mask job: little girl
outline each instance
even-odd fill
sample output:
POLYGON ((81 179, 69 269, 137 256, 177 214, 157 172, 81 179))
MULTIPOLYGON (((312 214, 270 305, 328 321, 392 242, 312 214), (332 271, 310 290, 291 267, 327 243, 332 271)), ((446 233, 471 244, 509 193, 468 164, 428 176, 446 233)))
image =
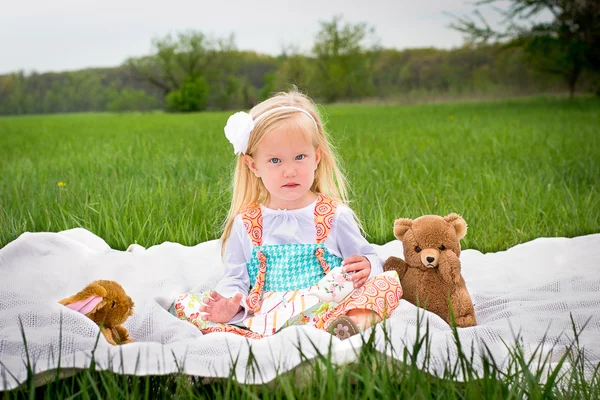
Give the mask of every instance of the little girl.
POLYGON ((346 205, 345 179, 338 167, 316 107, 309 98, 296 91, 278 94, 255 106, 249 113, 239 112, 230 117, 224 131, 238 157, 234 176, 232 203, 222 236, 222 250, 225 267, 225 276, 211 293, 186 293, 179 296, 171 308, 173 314, 194 324, 204 332, 232 332, 251 338, 262 338, 292 324, 309 324, 344 339, 384 319, 397 307, 402 291, 397 275, 382 272, 382 264, 370 244, 362 237, 353 213, 346 205), (353 281, 355 290, 338 303, 320 301, 314 294, 316 285, 325 277, 342 284, 347 280, 353 281), (332 279, 333 269, 339 273, 332 279))

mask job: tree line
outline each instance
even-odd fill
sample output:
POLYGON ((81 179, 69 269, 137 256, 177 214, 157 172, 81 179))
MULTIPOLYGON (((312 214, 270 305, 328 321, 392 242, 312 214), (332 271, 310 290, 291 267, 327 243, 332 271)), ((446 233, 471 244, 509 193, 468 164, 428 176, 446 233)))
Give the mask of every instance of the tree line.
MULTIPOLYGON (((598 65, 593 63, 598 54, 592 34, 589 47, 583 41, 584 35, 571 35, 565 39, 551 32, 551 27, 544 26, 546 36, 540 33, 541 28, 534 26, 535 34, 523 31, 504 40, 488 41, 492 34, 466 19, 458 19, 455 28, 469 34, 471 38, 463 47, 447 50, 428 48, 401 50, 380 48, 373 29, 366 24, 345 24, 340 15, 322 23, 309 55, 288 48, 276 57, 237 49, 233 37, 211 38, 198 31, 190 31, 153 39, 151 55, 126 60, 121 66, 59 73, 27 74, 20 72, 0 76, 0 115, 92 111, 146 111, 160 109, 178 112, 210 110, 247 109, 276 91, 285 90, 294 85, 320 102, 361 101, 368 99, 398 99, 423 96, 461 96, 530 94, 544 92, 575 92, 576 87, 582 92, 598 91, 600 86, 598 65), (577 39, 577 43, 564 44, 562 41, 577 39)), ((560 32, 565 29, 562 22, 555 27, 560 32)), ((519 13, 512 9, 513 17, 519 17, 519 13)))

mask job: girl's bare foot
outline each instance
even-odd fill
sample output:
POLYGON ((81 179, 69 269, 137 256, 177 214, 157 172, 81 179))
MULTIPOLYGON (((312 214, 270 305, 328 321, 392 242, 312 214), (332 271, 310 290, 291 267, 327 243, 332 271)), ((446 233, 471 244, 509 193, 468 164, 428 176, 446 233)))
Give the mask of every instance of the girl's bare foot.
POLYGON ((378 314, 368 309, 355 309, 350 311, 345 315, 337 318, 332 321, 329 329, 331 334, 342 340, 346 339, 361 332, 379 322, 383 319, 378 314))
POLYGON ((360 331, 363 331, 374 325, 382 320, 378 314, 373 311, 366 309, 354 309, 349 311, 346 315, 352 319, 355 324, 359 327, 360 331))

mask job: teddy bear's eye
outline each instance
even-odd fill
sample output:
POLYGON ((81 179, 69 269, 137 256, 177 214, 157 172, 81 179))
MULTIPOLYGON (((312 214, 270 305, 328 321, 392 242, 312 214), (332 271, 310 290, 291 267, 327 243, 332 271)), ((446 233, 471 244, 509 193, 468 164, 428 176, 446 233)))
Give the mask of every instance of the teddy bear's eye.
POLYGON ((419 253, 423 250, 418 246, 416 246, 415 249, 416 252, 419 253))
POLYGON ((116 302, 117 301, 113 300, 111 306, 111 308, 114 308, 116 304, 116 302))
POLYGON ((446 249, 446 247, 442 244, 443 245, 439 246, 439 250, 442 251, 446 249))

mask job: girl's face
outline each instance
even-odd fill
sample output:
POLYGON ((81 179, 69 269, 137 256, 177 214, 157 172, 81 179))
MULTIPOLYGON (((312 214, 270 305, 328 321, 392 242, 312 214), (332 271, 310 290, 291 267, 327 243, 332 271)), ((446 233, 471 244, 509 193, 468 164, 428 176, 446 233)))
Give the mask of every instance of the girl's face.
POLYGON ((266 207, 278 209, 297 209, 308 205, 316 198, 315 194, 310 190, 314 180, 314 174, 321 157, 320 150, 316 150, 307 136, 302 134, 298 129, 286 130, 284 125, 267 132, 260 142, 256 151, 253 156, 245 156, 244 161, 255 175, 260 178, 270 194, 270 199, 266 207))

